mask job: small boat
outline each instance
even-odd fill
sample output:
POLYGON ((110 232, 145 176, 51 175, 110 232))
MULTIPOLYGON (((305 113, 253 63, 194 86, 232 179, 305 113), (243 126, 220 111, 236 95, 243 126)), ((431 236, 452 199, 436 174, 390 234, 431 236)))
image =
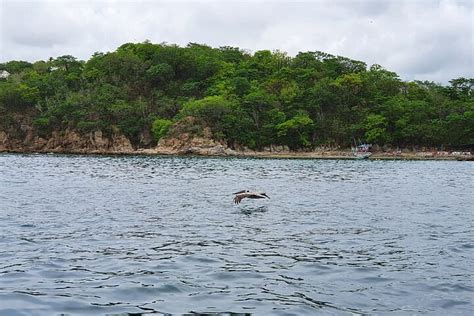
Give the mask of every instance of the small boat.
POLYGON ((365 143, 357 145, 354 138, 355 147, 352 147, 352 152, 355 158, 358 159, 367 159, 372 155, 372 151, 371 153, 370 150, 372 146, 371 144, 367 144, 365 143))

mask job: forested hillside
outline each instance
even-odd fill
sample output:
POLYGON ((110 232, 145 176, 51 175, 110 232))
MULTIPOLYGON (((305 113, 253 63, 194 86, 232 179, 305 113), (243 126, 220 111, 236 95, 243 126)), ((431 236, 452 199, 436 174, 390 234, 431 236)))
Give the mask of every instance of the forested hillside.
POLYGON ((35 132, 46 140, 54 131, 70 129, 83 133, 99 130, 106 135, 118 130, 137 147, 152 147, 162 137, 182 132, 199 135, 207 126, 212 132, 213 138, 224 141, 231 147, 239 145, 258 150, 269 145, 285 145, 292 149, 309 149, 321 145, 348 147, 354 138, 380 145, 399 146, 465 147, 474 144, 474 79, 455 78, 446 86, 430 82, 402 82, 398 75, 377 65, 368 66, 363 62, 319 52, 302 52, 293 57, 279 51, 258 51, 252 54, 238 48, 230 47, 212 48, 208 46, 192 43, 184 47, 174 45, 145 43, 128 43, 109 53, 96 53, 86 62, 69 55, 35 63, 12 61, 0 64, 0 130, 13 134, 21 130, 16 118, 19 113, 32 116, 35 132))

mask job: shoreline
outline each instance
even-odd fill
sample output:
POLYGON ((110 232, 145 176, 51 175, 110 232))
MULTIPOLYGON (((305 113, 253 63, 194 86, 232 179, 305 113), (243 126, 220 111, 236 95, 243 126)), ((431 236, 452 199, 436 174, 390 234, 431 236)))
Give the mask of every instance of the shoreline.
MULTIPOLYGON (((292 151, 286 146, 271 145, 258 151, 243 147, 230 148, 225 142, 213 139, 210 130, 206 128, 204 135, 200 136, 183 133, 175 137, 161 138, 157 145, 147 147, 141 147, 133 146, 131 141, 121 133, 110 135, 104 135, 100 130, 84 134, 69 129, 53 132, 49 138, 42 138, 37 135, 34 129, 30 129, 25 137, 13 137, 4 131, 0 131, 0 153, 35 154, 104 155, 135 155, 183 157, 187 156, 206 157, 232 157, 278 159, 324 159, 361 160, 360 156, 355 158, 351 148, 327 147, 323 146, 314 148, 310 151, 292 151)), ((474 161, 474 155, 471 148, 465 151, 457 150, 444 151, 429 147, 383 148, 375 146, 369 160, 453 160, 474 161)))
POLYGON ((139 149, 132 151, 82 150, 28 150, 2 149, 0 154, 41 154, 99 156, 152 156, 175 157, 198 157, 209 158, 222 157, 274 159, 298 159, 317 160, 321 159, 336 160, 402 160, 463 161, 474 161, 474 156, 463 153, 454 153, 444 152, 440 154, 436 152, 428 151, 418 151, 403 153, 375 152, 367 159, 362 159, 354 157, 350 151, 323 151, 301 152, 283 152, 261 151, 237 151, 217 153, 204 153, 199 151, 187 152, 175 152, 152 149, 139 149))

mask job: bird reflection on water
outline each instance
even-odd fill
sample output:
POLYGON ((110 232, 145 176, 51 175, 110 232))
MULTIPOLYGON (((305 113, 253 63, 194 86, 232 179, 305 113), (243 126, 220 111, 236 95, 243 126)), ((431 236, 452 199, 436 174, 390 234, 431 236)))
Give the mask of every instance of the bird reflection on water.
POLYGON ((239 210, 239 212, 245 215, 250 215, 258 213, 264 213, 268 211, 268 207, 266 206, 253 207, 251 206, 246 206, 239 210))

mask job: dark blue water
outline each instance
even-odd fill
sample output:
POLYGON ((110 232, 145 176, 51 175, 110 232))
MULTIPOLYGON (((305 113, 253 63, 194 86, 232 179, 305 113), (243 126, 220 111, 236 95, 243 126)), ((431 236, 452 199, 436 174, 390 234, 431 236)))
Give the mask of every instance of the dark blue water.
POLYGON ((18 155, 0 154, 0 315, 24 315, 156 313, 248 313, 258 315, 329 315, 392 314, 471 315, 474 308, 474 232, 474 164, 470 162, 442 161, 370 161, 238 159, 18 155), (266 191, 271 200, 245 200, 239 205, 233 205, 231 193, 246 188, 266 191))

